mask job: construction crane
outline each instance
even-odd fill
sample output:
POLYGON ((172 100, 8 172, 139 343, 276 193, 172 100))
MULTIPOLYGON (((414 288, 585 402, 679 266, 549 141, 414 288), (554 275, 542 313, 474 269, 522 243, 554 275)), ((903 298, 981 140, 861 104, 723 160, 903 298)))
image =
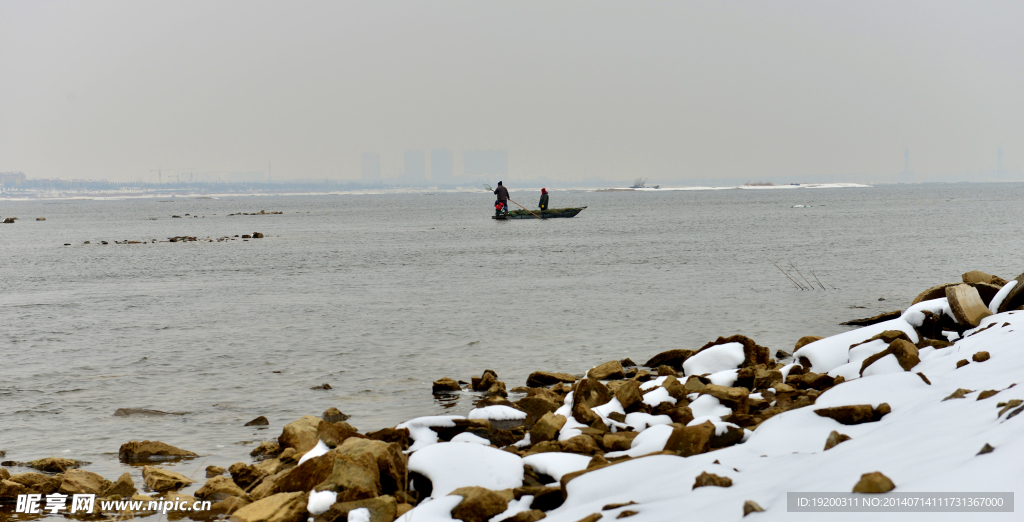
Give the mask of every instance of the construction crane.
POLYGON ((160 168, 151 170, 149 170, 150 173, 157 172, 158 176, 159 184, 162 184, 162 170, 166 170, 170 172, 177 171, 186 171, 184 170, 192 171, 196 170, 194 166, 189 168, 185 168, 165 169, 160 168))

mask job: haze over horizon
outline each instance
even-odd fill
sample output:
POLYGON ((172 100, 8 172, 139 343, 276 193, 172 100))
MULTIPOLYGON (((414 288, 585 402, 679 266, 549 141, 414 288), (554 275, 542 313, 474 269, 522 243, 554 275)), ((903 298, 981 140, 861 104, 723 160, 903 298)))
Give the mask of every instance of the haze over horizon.
POLYGON ((903 170, 905 146, 918 182, 996 170, 999 148, 1006 171, 1024 170, 1024 2, 860 2, 843 4, 799 1, 769 3, 673 2, 304 2, 24 2, 0 1, 0 171, 22 171, 31 178, 77 178, 157 181, 150 169, 193 167, 199 172, 264 172, 271 161, 274 179, 359 179, 362 152, 379 152, 385 178, 401 173, 403 151, 442 148, 454 151, 456 174, 461 174, 464 150, 507 149, 509 178, 573 181, 589 177, 662 180, 723 179, 862 174, 892 177, 903 170))

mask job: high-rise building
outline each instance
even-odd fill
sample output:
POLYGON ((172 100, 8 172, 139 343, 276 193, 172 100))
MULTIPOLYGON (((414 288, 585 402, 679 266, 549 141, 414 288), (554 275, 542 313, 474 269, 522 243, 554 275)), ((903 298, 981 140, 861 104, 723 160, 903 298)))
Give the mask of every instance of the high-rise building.
POLYGON ((454 166, 453 151, 446 149, 433 149, 430 154, 430 178, 432 182, 440 184, 449 183, 453 182, 454 166))
POLYGON ((410 184, 420 184, 426 180, 426 155, 424 151, 414 150, 407 150, 404 154, 404 164, 403 181, 410 184))
POLYGON ((381 177, 381 159, 380 154, 371 152, 364 152, 362 155, 362 181, 369 183, 375 183, 380 181, 381 177))

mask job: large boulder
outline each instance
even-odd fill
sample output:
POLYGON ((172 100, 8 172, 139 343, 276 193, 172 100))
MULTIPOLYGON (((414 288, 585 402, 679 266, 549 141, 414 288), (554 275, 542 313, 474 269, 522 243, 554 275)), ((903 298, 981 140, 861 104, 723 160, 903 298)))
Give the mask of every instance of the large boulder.
POLYGON ((167 470, 153 466, 144 466, 142 474, 144 482, 150 489, 161 492, 175 490, 182 488, 193 483, 194 481, 177 472, 167 470))
POLYGON ((464 497, 451 511, 452 518, 468 522, 487 522, 493 517, 505 511, 508 507, 509 499, 498 493, 485 488, 474 486, 469 486, 456 489, 449 494, 464 497))
POLYGON ((338 455, 356 458, 365 454, 376 463, 382 492, 386 494, 393 494, 400 491, 405 491, 408 480, 408 456, 404 453, 400 444, 360 438, 349 438, 336 450, 338 455))
POLYGON ((122 445, 119 450, 119 458, 121 462, 137 463, 154 462, 173 461, 190 458, 197 458, 199 455, 190 451, 184 450, 159 441, 131 441, 122 445))
POLYGON ((112 483, 98 474, 89 471, 77 469, 73 469, 66 472, 58 490, 60 493, 68 495, 79 494, 94 494, 99 495, 112 486, 112 483))
POLYGON ((621 379, 626 378, 622 364, 618 361, 609 361, 588 370, 587 377, 599 380, 608 380, 621 379))
POLYGON ((526 386, 531 387, 545 387, 560 383, 572 383, 576 381, 576 377, 570 374, 537 371, 530 374, 526 382, 526 386))
POLYGON ((224 500, 230 497, 236 497, 247 500, 248 496, 231 478, 222 476, 216 476, 209 479, 200 489, 195 492, 195 496, 200 499, 215 501, 213 502, 224 500))
POLYGON ((293 492, 291 493, 279 493, 247 505, 235 512, 230 518, 231 522, 305 522, 307 515, 308 492, 293 492))
POLYGON ((958 322, 963 325, 968 325, 972 327, 977 327, 981 320, 992 314, 992 313, 979 295, 978 290, 966 284, 951 286, 945 288, 946 295, 951 309, 958 322))
POLYGON ((318 429, 321 419, 314 416, 309 415, 303 417, 284 426, 282 434, 277 438, 281 448, 294 448, 297 453, 304 454, 317 445, 319 440, 318 435, 318 429))

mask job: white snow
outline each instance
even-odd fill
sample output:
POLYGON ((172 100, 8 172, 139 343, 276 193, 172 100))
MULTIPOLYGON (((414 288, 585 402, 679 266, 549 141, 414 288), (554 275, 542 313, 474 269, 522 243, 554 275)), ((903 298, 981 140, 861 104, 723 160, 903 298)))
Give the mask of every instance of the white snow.
POLYGON ((523 411, 507 406, 501 405, 495 405, 482 408, 472 409, 467 417, 470 419, 484 419, 496 421, 521 420, 527 418, 527 413, 523 411))
POLYGON ((631 444, 631 448, 625 451, 611 452, 605 454, 605 458, 611 458, 623 456, 638 457, 663 450, 668 440, 674 429, 672 426, 664 425, 657 425, 643 431, 634 438, 631 444))
POLYGON ((521 487, 524 474, 522 458, 514 454, 484 445, 461 443, 446 443, 442 442, 427 446, 413 453, 409 459, 409 470, 420 473, 432 481, 432 497, 439 498, 460 487, 471 486, 478 486, 494 490, 521 487))
POLYGON ((556 482, 560 480, 563 475, 584 469, 586 469, 592 457, 577 454, 554 452, 546 452, 523 457, 523 463, 531 466, 538 472, 551 476, 556 482))
POLYGON ((453 437, 450 442, 459 442, 481 444, 486 445, 490 445, 491 443, 489 440, 471 433, 467 432, 463 432, 453 437))
POLYGON ((330 508, 332 504, 336 502, 337 497, 337 493, 333 491, 314 491, 310 491, 307 506, 307 510, 310 514, 317 515, 324 513, 330 508))
POLYGON ((662 376, 650 380, 641 384, 640 387, 641 391, 645 391, 653 389, 659 386, 663 385, 668 376, 662 376))
POLYGON ((721 345, 717 345, 702 351, 688 358, 683 364, 684 373, 688 376, 693 375, 711 374, 736 368, 744 361, 743 345, 739 343, 727 343, 721 345))
POLYGON ((653 415, 641 412, 635 412, 626 415, 626 420, 625 424, 634 428, 634 431, 643 431, 652 426, 666 424, 670 424, 672 421, 670 417, 666 415, 653 415))
POLYGON ((919 340, 918 335, 912 326, 901 317, 853 330, 807 344, 794 352, 794 358, 799 361, 801 357, 806 357, 811 363, 811 372, 826 373, 849 362, 849 356, 850 346, 859 343, 887 330, 899 330, 905 332, 910 340, 916 344, 919 340))
POLYGON ((733 413, 731 409, 725 406, 716 398, 710 395, 702 395, 689 404, 692 413, 695 418, 689 425, 693 425, 700 424, 709 419, 716 420, 723 416, 729 415, 733 413))
POLYGON ((732 370, 727 370, 711 374, 707 377, 712 384, 729 387, 733 386, 738 378, 738 372, 737 368, 732 370))
POLYGON ((659 387, 643 395, 643 403, 647 404, 653 407, 655 407, 664 402, 668 402, 672 404, 676 404, 677 400, 670 396, 667 389, 659 387))
POLYGON ((491 518, 489 522, 500 522, 515 515, 520 512, 529 511, 534 497, 533 495, 524 495, 518 500, 513 500, 509 502, 507 510, 491 518))
POLYGON ((433 444, 437 444, 439 440, 437 433, 429 428, 433 426, 440 427, 455 427, 454 419, 465 419, 461 416, 426 416, 413 419, 397 425, 396 429, 406 428, 410 431, 410 437, 415 441, 405 453, 411 453, 433 444))
POLYGON ((371 514, 368 508, 358 508, 353 510, 349 511, 347 519, 348 522, 371 522, 371 514))
POLYGON ((298 462, 300 465, 306 461, 313 458, 323 455, 330 451, 330 448, 321 440, 319 440, 317 445, 312 449, 307 452, 302 456, 298 462))
POLYGON ((918 327, 922 326, 925 318, 924 311, 929 311, 937 315, 946 315, 956 321, 946 297, 921 302, 911 306, 901 315, 901 319, 913 326, 918 327))
POLYGON ((990 311, 994 314, 998 314, 998 309, 1007 296, 1017 284, 1016 279, 1005 284, 993 298, 989 305, 990 311))

